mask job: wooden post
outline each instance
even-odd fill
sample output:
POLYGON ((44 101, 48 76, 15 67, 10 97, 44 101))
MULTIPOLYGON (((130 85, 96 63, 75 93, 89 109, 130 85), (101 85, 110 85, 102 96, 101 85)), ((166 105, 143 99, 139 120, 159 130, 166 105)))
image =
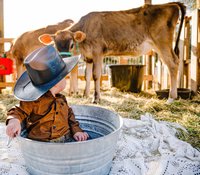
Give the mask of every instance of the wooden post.
POLYGON ((168 71, 168 69, 166 65, 164 64, 162 64, 162 77, 161 88, 163 89, 167 89, 169 84, 168 71))
POLYGON ((200 0, 196 0, 196 7, 198 10, 198 20, 197 18, 198 23, 197 21, 198 25, 197 23, 198 29, 197 28, 198 32, 197 30, 198 36, 198 41, 197 50, 198 50, 197 54, 197 58, 199 58, 198 67, 197 71, 198 70, 197 74, 198 76, 197 85, 199 87, 197 87, 200 92, 200 0))
POLYGON ((188 88, 189 87, 190 73, 189 68, 190 70, 189 64, 190 66, 190 49, 191 39, 190 41, 191 37, 191 28, 190 23, 191 17, 186 17, 185 20, 185 34, 184 49, 184 73, 183 71, 184 75, 184 79, 183 82, 184 80, 183 86, 184 88, 188 88))
MULTIPOLYGON (((0 38, 3 38, 4 36, 4 16, 3 13, 4 15, 3 6, 3 0, 0 0, 0 38)), ((0 57, 1 55, 4 51, 4 43, 0 43, 0 57)), ((0 76, 0 82, 4 82, 5 80, 5 76, 1 75, 0 76)), ((0 88, 0 92, 2 89, 3 88, 0 88)))
POLYGON ((145 0, 144 3, 147 4, 152 4, 152 0, 145 0))
POLYGON ((158 89, 161 90, 162 88, 162 64, 160 60, 158 60, 157 64, 157 68, 158 72, 157 73, 158 85, 158 89))
POLYGON ((183 88, 188 88, 189 86, 189 80, 190 75, 188 71, 189 67, 190 59, 190 44, 191 30, 190 23, 191 17, 186 16, 185 18, 183 27, 181 33, 179 45, 180 54, 179 55, 180 64, 179 64, 178 81, 178 87, 183 88))
MULTIPOLYGON (((143 55, 144 65, 146 65, 145 69, 145 73, 144 73, 147 77, 149 75, 148 71, 148 67, 149 67, 147 55, 143 55)), ((149 86, 148 88, 148 80, 146 81, 144 81, 144 90, 148 90, 149 86)))
MULTIPOLYGON (((152 75, 152 54, 150 55, 151 54, 146 54, 148 55, 145 55, 146 68, 145 69, 147 70, 145 71, 147 76, 152 75)), ((145 87, 144 85, 145 89, 153 88, 152 87, 152 80, 150 84, 150 82, 148 79, 145 83, 144 81, 145 85, 145 87)), ((152 0, 144 0, 144 4, 152 4, 152 0)))
MULTIPOLYGON (((4 38, 4 15, 3 4, 3 0, 0 0, 0 38, 4 38)), ((4 44, 0 43, 0 53, 3 53, 4 51, 4 44)))
MULTIPOLYGON (((146 75, 152 75, 152 52, 150 53, 146 55, 145 56, 146 62, 145 66, 146 64, 146 75)), ((147 82, 146 80, 146 89, 148 89, 152 88, 152 81, 148 80, 147 82)))
POLYGON ((200 66, 200 32, 200 11, 199 9, 195 9, 192 13, 192 30, 191 47, 191 77, 190 81, 191 85, 191 90, 192 90, 196 93, 198 89, 199 86, 200 88, 200 71, 198 70, 200 66))
POLYGON ((181 88, 183 87, 183 83, 184 79, 183 77, 184 67, 184 55, 185 57, 184 53, 185 47, 184 48, 185 34, 185 21, 184 19, 183 29, 182 27, 180 38, 179 44, 179 48, 180 52, 179 57, 180 62, 179 63, 178 75, 177 80, 177 86, 181 88))
POLYGON ((200 0, 196 0, 196 9, 200 8, 200 0))

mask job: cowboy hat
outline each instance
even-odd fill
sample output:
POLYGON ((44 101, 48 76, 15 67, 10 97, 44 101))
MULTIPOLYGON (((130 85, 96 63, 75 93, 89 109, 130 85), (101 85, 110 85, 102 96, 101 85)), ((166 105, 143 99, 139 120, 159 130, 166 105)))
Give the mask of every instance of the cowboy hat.
POLYGON ((67 75, 75 66, 78 63, 80 56, 75 56, 64 58, 61 57, 56 49, 51 45, 47 46, 45 46, 38 49, 37 49, 28 55, 24 61, 24 64, 26 68, 26 70, 17 81, 14 88, 14 96, 18 99, 22 101, 35 101, 55 85, 67 75))

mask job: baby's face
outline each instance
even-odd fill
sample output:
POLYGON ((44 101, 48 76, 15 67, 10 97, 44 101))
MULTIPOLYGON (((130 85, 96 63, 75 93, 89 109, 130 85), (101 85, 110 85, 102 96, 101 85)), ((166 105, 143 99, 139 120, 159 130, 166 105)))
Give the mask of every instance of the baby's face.
POLYGON ((60 92, 64 90, 66 86, 66 79, 64 77, 61 81, 56 84, 57 87, 59 91, 60 92))
POLYGON ((66 79, 64 78, 59 82, 55 85, 55 86, 50 89, 50 91, 54 94, 55 94, 59 93, 65 89, 66 85, 66 79))

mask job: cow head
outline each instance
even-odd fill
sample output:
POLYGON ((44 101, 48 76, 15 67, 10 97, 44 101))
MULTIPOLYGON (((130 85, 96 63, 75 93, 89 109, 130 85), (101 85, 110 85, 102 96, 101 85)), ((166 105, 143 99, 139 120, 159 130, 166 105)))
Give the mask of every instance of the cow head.
POLYGON ((38 38, 40 42, 46 45, 52 44, 54 43, 56 47, 59 52, 73 52, 71 53, 77 52, 76 49, 76 43, 80 43, 85 40, 86 36, 86 34, 80 31, 72 32, 68 30, 61 30, 56 33, 52 35, 53 34, 44 34, 42 35, 38 38))

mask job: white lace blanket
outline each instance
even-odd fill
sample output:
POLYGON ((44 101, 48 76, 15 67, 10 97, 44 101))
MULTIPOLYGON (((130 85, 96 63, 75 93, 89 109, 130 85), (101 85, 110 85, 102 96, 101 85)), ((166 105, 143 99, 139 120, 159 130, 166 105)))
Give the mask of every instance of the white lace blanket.
MULTIPOLYGON (((200 175, 200 152, 192 147, 191 145, 176 138, 175 135, 177 131, 177 128, 185 130, 184 128, 178 125, 173 123, 163 122, 156 122, 150 114, 146 114, 143 116, 141 116, 141 120, 124 119, 124 125, 118 142, 116 151, 111 171, 109 175, 200 175)), ((13 141, 12 146, 8 149, 6 146, 7 138, 5 134, 5 128, 4 124, 0 124, 0 175, 29 175, 26 171, 26 167, 18 145, 16 140, 13 141)))
POLYGON ((115 175, 200 175, 200 152, 192 147, 191 145, 176 138, 175 135, 178 128, 184 130, 184 128, 176 124, 167 122, 156 122, 150 114, 145 114, 147 115, 141 116, 141 120, 124 119, 124 124, 121 135, 119 140, 115 158, 114 159, 112 169, 110 174, 115 175))

